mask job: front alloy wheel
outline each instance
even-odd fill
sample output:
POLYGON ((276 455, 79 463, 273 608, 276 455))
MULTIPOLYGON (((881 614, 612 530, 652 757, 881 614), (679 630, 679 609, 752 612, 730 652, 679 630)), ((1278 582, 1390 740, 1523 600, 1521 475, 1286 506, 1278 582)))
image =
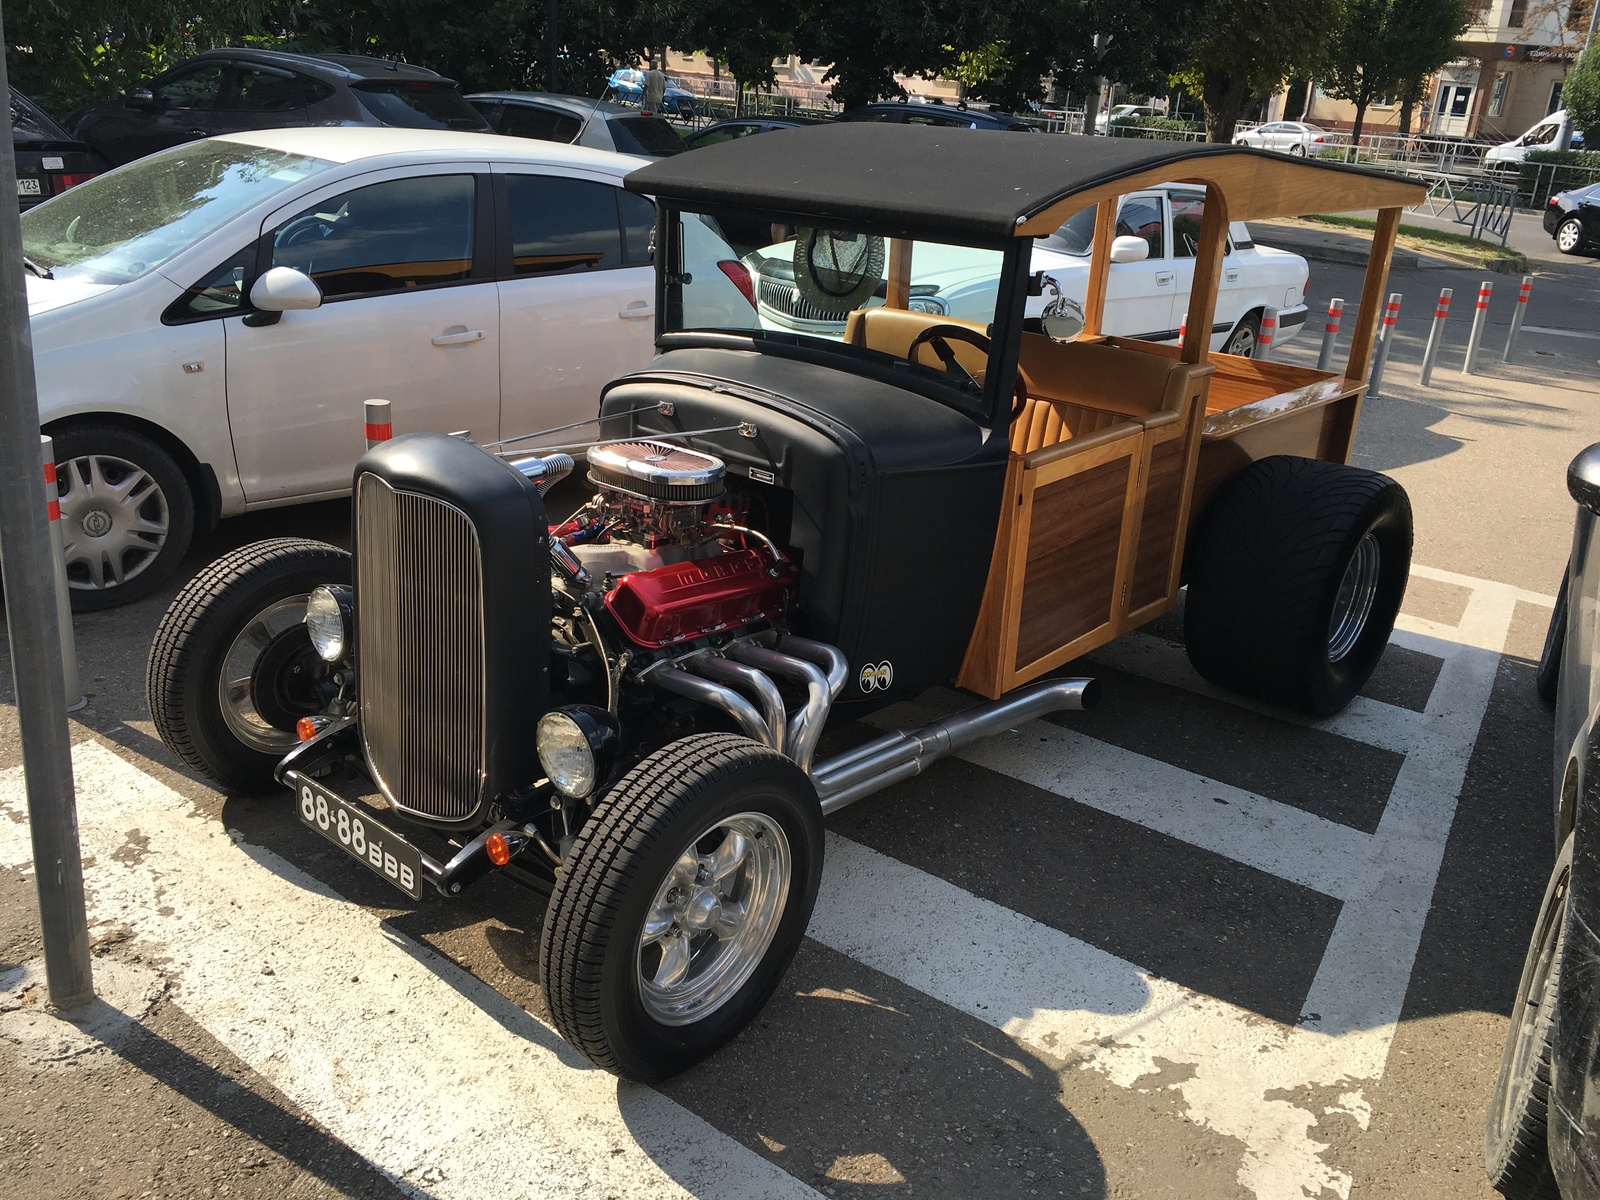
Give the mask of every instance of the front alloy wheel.
POLYGON ((596 1065, 623 1076, 651 1083, 688 1068, 733 1038, 763 1008, 801 943, 820 883, 823 852, 822 817, 814 787, 793 761, 746 738, 728 734, 703 734, 681 739, 645 757, 599 802, 562 866, 546 915, 539 957, 541 983, 556 1029, 596 1065))

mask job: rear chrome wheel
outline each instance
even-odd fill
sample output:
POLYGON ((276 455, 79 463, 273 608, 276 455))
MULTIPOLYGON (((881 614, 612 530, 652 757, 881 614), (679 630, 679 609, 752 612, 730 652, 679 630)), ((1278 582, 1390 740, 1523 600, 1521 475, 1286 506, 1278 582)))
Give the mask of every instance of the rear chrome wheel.
POLYGON ((594 1063, 617 1074, 651 1083, 690 1067, 733 1038, 765 1005, 802 941, 820 883, 823 849, 821 809, 811 782, 791 760, 746 738, 729 734, 702 734, 672 743, 641 760, 602 799, 565 860, 547 911, 538 960, 545 997, 558 1032, 594 1063))
POLYGON ((1562 223, 1557 230, 1555 239, 1558 250, 1565 254, 1574 255, 1580 253, 1584 247, 1584 231, 1582 223, 1578 218, 1570 218, 1562 223))
POLYGON ((1371 613, 1381 573, 1381 546, 1376 536, 1369 531, 1359 543, 1347 566, 1337 594, 1329 624, 1328 650, 1329 662, 1341 662, 1358 643, 1371 613))

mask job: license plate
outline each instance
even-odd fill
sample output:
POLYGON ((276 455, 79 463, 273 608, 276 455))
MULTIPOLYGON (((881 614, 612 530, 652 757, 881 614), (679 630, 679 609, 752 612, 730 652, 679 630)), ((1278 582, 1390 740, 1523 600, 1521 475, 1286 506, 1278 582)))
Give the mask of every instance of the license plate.
POLYGON ((41 181, 36 178, 19 177, 17 181, 17 190, 19 195, 42 195, 41 181))
POLYGON ((400 836, 377 821, 369 814, 306 777, 290 772, 289 779, 296 795, 296 808, 302 822, 329 840, 413 899, 421 899, 421 881, 424 876, 420 851, 400 836))

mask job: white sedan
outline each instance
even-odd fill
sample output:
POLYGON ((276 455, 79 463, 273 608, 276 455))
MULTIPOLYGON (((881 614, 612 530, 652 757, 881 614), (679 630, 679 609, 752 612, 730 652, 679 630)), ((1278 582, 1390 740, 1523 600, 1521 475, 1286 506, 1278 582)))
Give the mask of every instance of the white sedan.
MULTIPOLYGON (((1194 272, 1194 249, 1206 198, 1203 186, 1174 184, 1121 197, 1105 299, 1103 330, 1108 334, 1166 343, 1176 342, 1187 311, 1194 272)), ((1278 344, 1299 332, 1306 319, 1305 292, 1309 276, 1307 261, 1293 253, 1255 245, 1246 225, 1231 223, 1212 330, 1212 349, 1241 356, 1254 355, 1267 309, 1278 310, 1278 344)), ((999 263, 998 252, 918 242, 913 244, 909 307, 921 312, 987 322, 995 308, 999 263)), ((825 311, 815 295, 804 294, 795 284, 795 242, 766 247, 745 260, 756 277, 758 310, 763 327, 837 337, 843 335, 846 310, 825 311)), ((1064 297, 1083 303, 1086 298, 1095 209, 1083 209, 1048 237, 1035 240, 1031 269, 1054 278, 1064 297)), ((1026 315, 1037 318, 1050 296, 1030 298, 1026 315)), ((883 286, 870 303, 882 303, 883 286)))
POLYGON ((1336 136, 1316 126, 1304 122, 1280 121, 1265 124, 1236 134, 1235 144, 1285 153, 1300 157, 1314 155, 1320 151, 1337 147, 1336 136))
MULTIPOLYGON (((142 159, 73 189, 23 215, 23 239, 42 424, 55 441, 69 576, 77 608, 105 608, 149 593, 176 569, 196 528, 249 510, 343 495, 363 446, 362 400, 389 399, 395 431, 463 431, 483 443, 593 418, 602 386, 654 355, 654 205, 619 186, 644 159, 525 139, 443 131, 344 127, 261 131, 205 140, 142 159)), ((749 280, 734 253, 709 225, 685 222, 686 258, 710 285, 696 319, 719 327, 756 325, 749 280)))

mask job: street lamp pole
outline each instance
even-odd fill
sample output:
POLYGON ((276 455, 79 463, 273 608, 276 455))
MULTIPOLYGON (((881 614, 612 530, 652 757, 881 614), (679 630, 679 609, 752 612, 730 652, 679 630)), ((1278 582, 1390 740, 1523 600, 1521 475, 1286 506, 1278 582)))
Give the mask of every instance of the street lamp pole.
MULTIPOLYGON (((0 382, 0 568, 5 580, 6 630, 12 662, 49 999, 57 1008, 73 1008, 94 998, 64 681, 51 547, 39 452, 39 420, 13 154, 0 154, 0 382)), ((0 91, 10 96, 4 56, 0 53, 0 91)))

